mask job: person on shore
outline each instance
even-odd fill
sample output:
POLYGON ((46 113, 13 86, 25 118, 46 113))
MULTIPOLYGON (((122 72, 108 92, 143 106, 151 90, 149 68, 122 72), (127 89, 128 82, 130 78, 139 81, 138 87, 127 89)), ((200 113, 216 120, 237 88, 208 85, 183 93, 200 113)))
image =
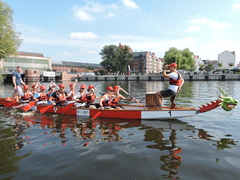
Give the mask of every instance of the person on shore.
POLYGON ((52 94, 49 99, 49 102, 53 105, 55 105, 60 106, 65 105, 66 101, 67 92, 63 89, 65 88, 64 84, 59 84, 59 90, 56 91, 52 93, 52 94))
POLYGON ((20 93, 21 95, 22 93, 21 85, 25 85, 25 84, 22 79, 21 76, 22 69, 19 65, 13 73, 12 76, 12 81, 14 89, 14 91, 12 97, 12 101, 16 100, 16 102, 18 102, 20 97, 20 93))
POLYGON ((170 97, 171 97, 170 100, 172 104, 175 98, 175 97, 180 90, 182 86, 184 83, 184 79, 183 79, 181 74, 177 71, 177 64, 175 63, 173 63, 169 65, 165 65, 162 76, 168 78, 170 78, 169 83, 169 87, 168 89, 157 92, 155 94, 157 106, 160 109, 162 109, 162 104, 163 98, 170 97), (166 71, 168 69, 170 70, 170 74, 167 74, 166 71))

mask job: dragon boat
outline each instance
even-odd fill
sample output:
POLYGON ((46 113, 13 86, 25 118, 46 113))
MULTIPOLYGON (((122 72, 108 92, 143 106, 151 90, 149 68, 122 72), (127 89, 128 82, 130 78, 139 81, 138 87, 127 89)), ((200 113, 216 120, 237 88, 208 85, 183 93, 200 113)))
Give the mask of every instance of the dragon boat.
POLYGON ((73 115, 79 116, 92 117, 92 119, 101 118, 106 118, 129 119, 174 119, 183 117, 194 116, 199 113, 203 113, 214 109, 218 107, 222 107, 226 111, 231 111, 238 103, 238 101, 234 99, 227 94, 220 88, 219 89, 220 91, 219 96, 217 99, 205 104, 198 107, 199 108, 183 107, 164 107, 161 109, 155 108, 155 98, 153 94, 149 93, 146 94, 146 105, 130 105, 122 104, 120 109, 104 109, 102 110, 98 109, 82 108, 78 108, 74 107, 74 102, 66 106, 41 105, 36 105, 37 103, 33 101, 29 103, 25 104, 16 102, 11 100, 11 98, 0 98, 0 105, 1 105, 7 108, 17 108, 26 111, 31 110, 36 111, 40 111, 40 113, 45 113, 45 112, 58 114, 73 115))

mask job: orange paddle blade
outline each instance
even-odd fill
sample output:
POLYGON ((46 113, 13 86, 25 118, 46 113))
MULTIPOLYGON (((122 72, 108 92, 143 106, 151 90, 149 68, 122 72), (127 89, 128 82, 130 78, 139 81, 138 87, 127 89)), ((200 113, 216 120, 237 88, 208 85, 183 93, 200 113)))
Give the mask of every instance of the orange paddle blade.
POLYGON ((50 106, 45 107, 38 111, 40 111, 40 113, 44 113, 52 107, 54 106, 52 105, 48 105, 50 106))

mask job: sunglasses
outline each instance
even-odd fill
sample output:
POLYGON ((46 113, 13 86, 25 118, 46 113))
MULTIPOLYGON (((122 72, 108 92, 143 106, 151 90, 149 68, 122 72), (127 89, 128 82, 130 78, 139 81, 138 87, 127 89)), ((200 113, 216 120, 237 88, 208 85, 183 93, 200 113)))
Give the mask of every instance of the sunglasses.
POLYGON ((110 90, 110 92, 115 92, 112 90, 110 90))

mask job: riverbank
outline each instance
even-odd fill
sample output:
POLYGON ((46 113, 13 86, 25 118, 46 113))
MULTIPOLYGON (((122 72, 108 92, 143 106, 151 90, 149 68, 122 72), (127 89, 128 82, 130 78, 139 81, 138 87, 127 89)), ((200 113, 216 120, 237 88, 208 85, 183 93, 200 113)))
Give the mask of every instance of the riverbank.
MULTIPOLYGON (((165 78, 160 75, 109 75, 105 76, 107 75, 100 76, 102 75, 99 75, 95 76, 90 76, 72 77, 71 80, 73 81, 76 79, 78 79, 78 81, 161 81, 170 80, 167 78, 165 78)), ((240 80, 240 74, 216 74, 196 75, 185 75, 187 74, 183 75, 184 80, 189 81, 229 81, 234 80, 232 81, 240 80)))

